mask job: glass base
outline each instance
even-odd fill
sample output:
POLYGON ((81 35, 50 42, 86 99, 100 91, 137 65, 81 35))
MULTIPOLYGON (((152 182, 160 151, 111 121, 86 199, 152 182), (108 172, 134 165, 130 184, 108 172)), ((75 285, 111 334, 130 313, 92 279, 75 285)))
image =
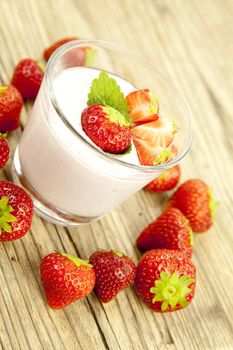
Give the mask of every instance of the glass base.
POLYGON ((20 164, 18 147, 17 146, 14 156, 12 164, 12 175, 14 183, 18 185, 24 189, 31 197, 33 201, 35 209, 35 213, 44 219, 58 225, 67 226, 71 226, 73 227, 78 226, 85 225, 101 218, 103 216, 95 217, 84 217, 67 213, 58 208, 55 207, 49 203, 36 192, 28 182, 24 175, 20 164))

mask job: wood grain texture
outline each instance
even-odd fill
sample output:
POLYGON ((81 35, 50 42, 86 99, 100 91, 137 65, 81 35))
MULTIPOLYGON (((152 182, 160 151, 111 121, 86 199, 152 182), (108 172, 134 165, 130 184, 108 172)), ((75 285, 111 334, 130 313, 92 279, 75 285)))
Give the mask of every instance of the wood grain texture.
MULTIPOLYGON (((194 139, 190 154, 182 163, 182 180, 192 177, 200 177, 212 186, 221 203, 214 228, 204 235, 196 236, 194 259, 198 272, 198 280, 195 300, 187 309, 176 313, 162 315, 151 312, 136 296, 133 287, 122 293, 108 305, 101 304, 94 294, 70 306, 63 311, 53 311, 45 303, 38 270, 41 258, 52 251, 59 250, 87 258, 96 248, 116 248, 130 255, 138 262, 140 255, 134 245, 135 237, 160 212, 167 195, 155 195, 142 190, 96 223, 76 229, 68 229, 50 224, 35 216, 31 232, 20 241, 0 243, 0 347, 5 350, 74 349, 119 349, 180 350, 233 349, 233 232, 232 162, 233 144, 233 0, 143 0, 95 0, 91 1, 73 0, 0 0, 0 82, 9 83, 14 66, 22 57, 32 57, 40 59, 44 48, 54 41, 65 36, 77 35, 84 38, 97 38, 116 42, 142 53, 156 64, 184 96, 193 115, 194 139)), ((31 105, 27 102, 22 113, 22 127, 26 124, 31 105)), ((13 150, 22 132, 18 131, 10 136, 13 150)), ((11 178, 10 165, 0 173, 0 179, 11 178)))

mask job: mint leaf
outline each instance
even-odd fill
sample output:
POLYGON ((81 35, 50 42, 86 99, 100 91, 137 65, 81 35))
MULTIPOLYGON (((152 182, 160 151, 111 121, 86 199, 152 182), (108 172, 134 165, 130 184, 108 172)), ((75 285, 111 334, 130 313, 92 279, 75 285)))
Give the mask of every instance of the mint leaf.
POLYGON ((115 79, 109 77, 106 72, 100 72, 99 77, 93 80, 88 97, 88 101, 87 103, 89 106, 95 104, 101 104, 112 107, 121 113, 125 118, 127 122, 131 124, 131 118, 128 112, 128 107, 127 102, 120 88, 115 79))

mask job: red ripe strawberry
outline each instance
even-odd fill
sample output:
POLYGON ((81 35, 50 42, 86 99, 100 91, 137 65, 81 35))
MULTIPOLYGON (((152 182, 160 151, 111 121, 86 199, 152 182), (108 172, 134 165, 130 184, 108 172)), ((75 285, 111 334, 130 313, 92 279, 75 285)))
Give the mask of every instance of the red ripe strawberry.
POLYGON ((181 252, 163 249, 154 249, 156 250, 151 250, 145 253, 138 264, 135 281, 135 288, 137 293, 153 311, 160 312, 169 312, 179 310, 187 306, 191 301, 194 295, 196 279, 196 271, 195 267, 191 261, 186 255, 181 252))
POLYGON ((41 85, 44 74, 44 72, 41 66, 38 62, 34 60, 29 58, 30 59, 24 59, 19 62, 15 68, 15 70, 12 79, 12 85, 14 85, 20 92, 24 99, 35 99, 37 95, 41 85))
MULTIPOLYGON (((71 67, 73 66, 77 66, 92 65, 95 54, 95 50, 93 48, 87 47, 76 47, 71 50, 68 54, 68 60, 71 67)), ((55 50, 61 46, 66 43, 74 40, 78 40, 80 38, 75 37, 72 37, 68 38, 62 39, 56 42, 51 46, 45 50, 43 55, 45 60, 48 61, 48 60, 55 50)))
POLYGON ((96 278, 95 292, 102 302, 106 303, 110 301, 121 291, 129 287, 133 283, 136 271, 136 267, 134 263, 131 258, 117 251, 112 251, 100 250, 92 254, 90 258, 90 262, 94 267, 96 278))
POLYGON ((161 192, 168 191, 174 188, 178 184, 180 177, 180 166, 178 165, 175 166, 167 170, 158 177, 148 184, 145 188, 153 192, 161 192))
POLYGON ((10 149, 7 141, 6 138, 5 134, 0 134, 0 168, 3 168, 8 160, 9 158, 10 153, 10 149))
POLYGON ((31 226, 33 214, 33 203, 30 197, 23 189, 12 183, 7 181, 0 181, 0 241, 9 241, 18 239, 25 235, 29 230, 31 226))
POLYGON ((155 121, 149 122, 151 123, 142 124, 132 128, 131 132, 135 138, 140 138, 138 139, 144 140, 151 144, 155 146, 168 147, 172 143, 176 129, 175 125, 173 121, 166 118, 161 118, 161 117, 155 121))
POLYGON ((174 208, 167 211, 161 215, 146 227, 141 233, 137 239, 136 243, 139 248, 144 251, 161 248, 162 249, 179 250, 184 252, 188 257, 192 257, 192 250, 193 240, 192 231, 188 221, 184 215, 182 214, 180 210, 174 208))
POLYGON ((183 183, 176 191, 169 200, 165 208, 168 209, 175 207, 177 208, 187 217, 194 232, 202 232, 207 230, 212 226, 216 211, 216 209, 219 203, 213 199, 212 193, 209 187, 202 180, 196 179, 192 179, 183 183))
POLYGON ((66 43, 74 40, 78 40, 80 38, 76 37, 70 37, 62 39, 61 39, 52 44, 51 46, 44 50, 43 56, 46 61, 48 61, 48 60, 55 50, 61 46, 66 43))
POLYGON ((6 86, 0 86, 0 132, 6 132, 14 130, 18 128, 20 124, 20 113, 23 105, 23 101, 22 97, 20 93, 14 86, 10 85, 6 86))
POLYGON ((67 254, 55 253, 51 253, 43 258, 40 267, 40 273, 42 284, 44 288, 49 306, 56 309, 63 308, 75 301, 88 295, 93 290, 95 283, 95 273, 92 265, 85 261, 67 254))
POLYGON ((82 113, 81 120, 82 127, 85 132, 96 145, 106 152, 115 154, 124 152, 129 146, 131 141, 131 136, 128 122, 127 122, 122 114, 116 110, 111 107, 95 104, 85 109, 82 113))
POLYGON ((138 90, 131 93, 126 96, 127 103, 129 108, 129 113, 131 116, 134 123, 137 124, 150 122, 158 119, 159 104, 158 99, 155 93, 148 89, 144 89, 142 90, 138 90))
POLYGON ((157 120, 149 123, 139 125, 131 129, 131 133, 133 136, 133 141, 136 148, 140 163, 143 165, 148 165, 148 166, 160 164, 164 163, 173 158, 173 154, 176 149, 172 142, 173 142, 174 136, 176 129, 174 122, 170 120, 163 118, 159 117, 157 120))
POLYGON ((162 164, 171 160, 176 156, 177 152, 177 151, 176 147, 172 144, 170 147, 166 148, 160 146, 156 146, 151 144, 144 140, 138 138, 134 138, 133 141, 136 148, 137 153, 139 160, 142 165, 152 166, 153 165, 158 165, 162 164))

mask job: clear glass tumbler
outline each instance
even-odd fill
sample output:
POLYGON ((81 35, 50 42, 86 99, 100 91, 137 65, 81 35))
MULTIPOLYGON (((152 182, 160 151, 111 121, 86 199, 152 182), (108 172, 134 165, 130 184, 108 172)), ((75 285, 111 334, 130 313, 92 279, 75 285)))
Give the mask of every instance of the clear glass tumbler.
MULTIPOLYGON (((126 49, 110 42, 82 40, 70 42, 57 49, 50 59, 47 65, 44 79, 27 124, 15 153, 13 165, 13 175, 14 181, 27 190, 34 200, 36 212, 42 217, 54 223, 69 226, 74 226, 90 222, 101 217, 111 209, 139 190, 167 169, 179 163, 189 150, 191 142, 191 122, 187 108, 183 100, 172 86, 150 62, 126 49), (178 152, 175 158, 168 163, 158 166, 145 166, 132 164, 124 161, 119 157, 113 157, 99 149, 80 132, 73 121, 66 114, 66 108, 73 107, 73 113, 80 108, 82 92, 82 86, 85 86, 85 75, 82 81, 78 81, 78 88, 74 88, 76 81, 64 82, 62 93, 58 96, 54 90, 54 83, 59 75, 63 74, 67 69, 73 69, 80 64, 74 58, 78 51, 82 51, 85 46, 95 50, 95 62, 90 65, 93 69, 106 71, 117 76, 133 85, 137 89, 149 88, 156 91, 159 98, 161 114, 174 119, 179 129, 176 138, 176 144, 178 152)), ((84 68, 88 68, 91 63, 87 60, 84 68)), ((79 114, 76 120, 80 120, 79 114)))

